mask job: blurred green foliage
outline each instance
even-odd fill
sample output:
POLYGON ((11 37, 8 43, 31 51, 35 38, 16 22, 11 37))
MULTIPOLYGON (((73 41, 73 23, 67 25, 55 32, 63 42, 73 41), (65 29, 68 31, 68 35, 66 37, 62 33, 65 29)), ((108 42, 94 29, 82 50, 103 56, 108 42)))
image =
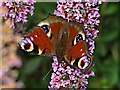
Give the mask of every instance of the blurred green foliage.
MULTIPOLYGON (((92 68, 95 73, 95 77, 90 77, 89 82, 89 88, 111 88, 117 88, 118 86, 118 3, 110 3, 106 2, 108 3, 103 3, 100 7, 101 19, 100 17, 101 22, 99 28, 100 32, 97 38, 96 40, 95 38, 96 43, 96 47, 94 55, 94 62, 95 66, 92 68)), ((23 66, 20 70, 18 79, 24 82, 25 87, 32 88, 47 88, 49 84, 50 78, 52 72, 43 80, 46 74, 51 68, 52 59, 48 57, 38 56, 30 54, 27 53, 19 49, 18 52, 18 53, 21 57, 23 64, 23 66)), ((37 2, 35 5, 35 11, 33 16, 29 16, 29 21, 26 26, 28 30, 35 26, 40 20, 46 17, 50 12, 52 15, 56 7, 56 3, 43 3, 37 2)))

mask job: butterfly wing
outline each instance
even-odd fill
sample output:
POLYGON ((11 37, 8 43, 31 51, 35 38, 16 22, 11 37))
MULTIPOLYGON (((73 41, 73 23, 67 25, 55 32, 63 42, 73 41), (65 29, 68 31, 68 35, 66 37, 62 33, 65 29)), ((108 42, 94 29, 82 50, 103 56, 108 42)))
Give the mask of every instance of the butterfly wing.
POLYGON ((59 61, 62 60, 63 56, 71 65, 78 67, 82 69, 86 69, 87 68, 91 65, 92 59, 90 55, 88 54, 86 46, 85 37, 85 36, 82 25, 78 23, 74 22, 68 22, 64 19, 56 16, 49 15, 47 18, 39 22, 40 23, 36 26, 38 27, 33 28, 31 32, 25 36, 23 40, 20 43, 21 48, 26 51, 36 53, 40 55, 43 54, 56 55, 59 61))
POLYGON ((24 50, 28 52, 37 53, 39 55, 44 54, 48 54, 55 55, 57 50, 58 52, 59 50, 58 51, 57 49, 59 45, 58 45, 60 40, 59 39, 60 32, 61 32, 63 27, 64 27, 65 22, 66 24, 66 20, 63 19, 59 17, 59 19, 57 16, 47 15, 49 16, 45 19, 40 21, 39 24, 30 31, 29 34, 25 35, 25 36, 21 42, 20 43, 20 47, 24 50))
POLYGON ((71 63, 70 64, 78 67, 82 69, 86 69, 87 68, 91 65, 92 61, 92 57, 88 54, 87 48, 85 40, 85 35, 83 30, 83 26, 81 24, 74 22, 70 22, 69 26, 68 27, 69 36, 68 39, 68 48, 65 56, 64 56, 66 59, 67 60, 71 63))

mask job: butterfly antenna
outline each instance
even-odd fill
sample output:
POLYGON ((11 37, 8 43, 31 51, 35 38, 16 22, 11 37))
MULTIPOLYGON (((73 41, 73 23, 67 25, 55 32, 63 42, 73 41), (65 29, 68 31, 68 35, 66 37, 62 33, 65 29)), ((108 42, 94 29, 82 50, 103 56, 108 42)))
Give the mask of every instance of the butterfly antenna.
POLYGON ((53 69, 51 68, 44 77, 43 80, 45 80, 45 79, 51 71, 53 69))

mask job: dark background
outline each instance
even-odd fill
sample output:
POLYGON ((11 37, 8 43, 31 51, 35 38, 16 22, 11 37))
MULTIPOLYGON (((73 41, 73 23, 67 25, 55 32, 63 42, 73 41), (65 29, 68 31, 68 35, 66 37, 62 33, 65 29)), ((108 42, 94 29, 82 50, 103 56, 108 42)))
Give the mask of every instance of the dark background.
MULTIPOLYGON (((118 87, 118 3, 113 3, 107 2, 100 5, 100 7, 101 19, 100 17, 101 22, 99 28, 100 33, 99 34, 97 38, 95 39, 96 43, 95 44, 96 48, 94 54, 94 62, 95 66, 91 69, 95 72, 95 77, 90 77, 89 79, 89 83, 88 88, 102 88, 113 89, 118 87)), ((23 51, 18 48, 18 54, 21 58, 23 63, 23 65, 21 69, 19 69, 19 73, 18 80, 24 82, 25 87, 32 88, 47 88, 49 84, 50 81, 50 77, 52 72, 43 80, 43 79, 46 74, 51 68, 52 59, 48 57, 38 56, 31 54, 27 53, 23 51)), ((56 8, 56 3, 43 3, 37 2, 35 5, 35 9, 34 14, 33 16, 29 16, 29 21, 26 25, 28 30, 37 24, 41 19, 45 18, 48 14, 49 13, 53 14, 53 13, 56 8)))

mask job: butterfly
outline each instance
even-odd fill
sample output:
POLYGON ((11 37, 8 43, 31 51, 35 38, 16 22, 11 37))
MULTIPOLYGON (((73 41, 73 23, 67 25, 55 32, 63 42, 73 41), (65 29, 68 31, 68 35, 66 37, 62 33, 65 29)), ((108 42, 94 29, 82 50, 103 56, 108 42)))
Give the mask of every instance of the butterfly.
POLYGON ((62 18, 63 17, 56 16, 49 14, 47 17, 39 22, 38 25, 31 29, 31 31, 27 34, 23 36, 23 38, 19 44, 22 50, 23 49, 25 51, 38 54, 39 55, 44 55, 42 54, 49 55, 53 55, 57 56, 58 60, 58 61, 65 60, 68 64, 72 66, 77 67, 80 69, 86 69, 90 67, 92 63, 93 58, 92 57, 88 52, 87 44, 85 40, 86 40, 86 37, 83 29, 83 25, 79 23, 72 21, 68 21, 62 18))

